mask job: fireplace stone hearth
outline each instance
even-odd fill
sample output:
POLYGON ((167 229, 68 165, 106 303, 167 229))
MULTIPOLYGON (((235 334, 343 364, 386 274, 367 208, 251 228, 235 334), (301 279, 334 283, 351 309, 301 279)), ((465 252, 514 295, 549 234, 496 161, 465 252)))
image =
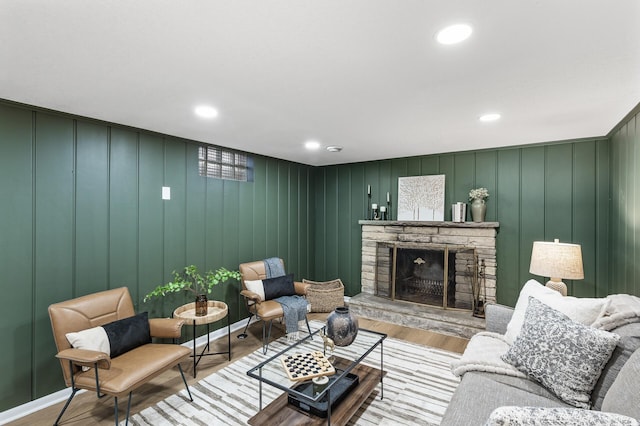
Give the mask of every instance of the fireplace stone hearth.
POLYGON ((358 317, 362 317, 386 322, 403 326, 431 331, 463 338, 471 338, 474 334, 485 330, 485 319, 472 316, 469 311, 436 308, 398 300, 392 302, 384 298, 365 293, 361 293, 350 298, 348 304, 351 312, 358 317))

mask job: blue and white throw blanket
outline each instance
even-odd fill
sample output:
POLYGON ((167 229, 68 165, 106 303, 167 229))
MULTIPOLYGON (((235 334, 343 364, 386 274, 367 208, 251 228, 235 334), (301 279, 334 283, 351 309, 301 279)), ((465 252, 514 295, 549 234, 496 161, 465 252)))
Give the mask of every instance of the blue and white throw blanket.
POLYGON ((298 340, 298 330, 299 322, 305 319, 308 307, 308 303, 306 299, 298 295, 293 296, 281 296, 275 299, 274 300, 281 304, 284 313, 284 317, 286 328, 287 335, 295 334, 291 337, 298 340))
POLYGON ((263 261, 264 263, 266 275, 267 278, 273 278, 282 276, 286 274, 282 261, 277 257, 271 257, 263 261))
MULTIPOLYGON (((291 296, 281 296, 275 299, 276 302, 280 303, 283 309, 286 331, 290 338, 298 339, 298 322, 304 320, 309 309, 308 301, 303 297, 296 294, 291 296)), ((273 278, 285 275, 286 273, 284 269, 283 264, 280 259, 276 257, 272 257, 264 260, 265 269, 267 278, 273 278)))

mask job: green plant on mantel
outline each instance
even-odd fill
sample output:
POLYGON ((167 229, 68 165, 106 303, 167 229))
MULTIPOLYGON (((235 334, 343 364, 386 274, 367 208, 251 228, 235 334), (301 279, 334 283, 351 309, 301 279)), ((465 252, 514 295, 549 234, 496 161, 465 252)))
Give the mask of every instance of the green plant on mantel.
POLYGON ((211 293, 213 287, 232 279, 240 280, 241 278, 239 271, 231 271, 225 268, 220 268, 215 271, 208 271, 203 276, 195 265, 190 265, 185 267, 182 271, 172 271, 173 279, 171 282, 158 286, 150 292, 144 298, 144 302, 152 298, 164 296, 168 293, 174 293, 182 291, 189 291, 198 297, 198 295, 211 293))

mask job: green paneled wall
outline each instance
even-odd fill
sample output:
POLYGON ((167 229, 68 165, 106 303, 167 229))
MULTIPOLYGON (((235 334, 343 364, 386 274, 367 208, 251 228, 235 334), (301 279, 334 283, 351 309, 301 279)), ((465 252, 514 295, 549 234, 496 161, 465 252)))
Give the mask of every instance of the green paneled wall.
POLYGON ((640 181, 640 117, 639 108, 635 108, 635 113, 630 115, 611 137, 611 231, 611 261, 610 265, 611 287, 614 292, 635 294, 640 295, 640 238, 640 181))
POLYGON ((33 210, 34 168, 33 143, 34 131, 31 111, 5 107, 0 104, 0 140, 2 151, 0 158, 0 236, 0 268, 2 275, 0 282, 3 294, 0 300, 0 310, 2 317, 0 324, 0 331, 4 337, 4 348, 0 352, 0 361, 3 373, 0 377, 0 390, 1 410, 29 401, 32 397, 32 387, 34 379, 33 368, 35 352, 32 343, 35 337, 33 328, 35 291, 34 286, 34 217, 33 210))
MULTIPOLYGON (((365 217, 367 184, 372 186, 372 203, 385 204, 387 191, 392 195, 392 218, 396 218, 398 176, 445 174, 445 207, 457 201, 467 201, 469 190, 483 185, 490 191, 486 220, 500 222, 497 244, 498 282, 498 302, 513 305, 524 282, 532 277, 528 272, 531 248, 534 240, 552 240, 558 237, 561 241, 581 243, 585 262, 585 279, 574 283, 568 282, 570 293, 579 296, 599 296, 607 294, 608 251, 606 245, 608 230, 607 209, 601 206, 609 197, 609 166, 608 141, 602 138, 506 149, 501 149, 369 162, 320 168, 314 171, 316 210, 324 216, 317 221, 315 242, 316 258, 314 273, 316 279, 342 278, 350 296, 360 292, 361 231, 356 222, 365 217)), ((446 209, 445 220, 451 220, 450 210, 446 209)))
MULTIPOLYGON (((296 277, 320 280, 341 277, 350 296, 360 291, 361 231, 357 221, 364 218, 367 207, 366 186, 372 185, 372 202, 384 203, 390 192, 394 219, 398 177, 434 174, 446 174, 446 207, 456 201, 466 201, 469 189, 483 185, 491 191, 486 220, 501 222, 498 237, 498 302, 513 304, 523 283, 532 276, 527 272, 532 241, 557 238, 582 244, 586 279, 569 283, 569 293, 580 296, 601 296, 616 292, 640 294, 639 271, 635 261, 640 252, 640 196, 636 196, 640 150, 639 116, 631 114, 610 137, 510 148, 386 160, 316 168, 254 155, 254 182, 244 183, 201 178, 197 170, 197 145, 191 141, 0 102, 0 264, 4 294, 0 301, 4 321, 0 326, 7 344, 0 357, 5 372, 0 379, 0 412, 63 388, 46 309, 50 303, 112 287, 128 286, 139 310, 148 310, 152 316, 164 316, 189 299, 183 295, 171 295, 162 300, 142 304, 142 296, 158 283, 167 282, 173 270, 192 263, 204 268, 236 268, 240 262, 281 255, 296 277), (161 186, 171 186, 171 201, 161 201, 161 186)), ((218 287, 212 296, 228 302, 232 322, 246 316, 236 284, 218 287)), ((188 329, 183 338, 192 338, 188 329)))
MULTIPOLYGON (((55 352, 47 310, 51 303, 110 288, 125 286, 129 288, 138 310, 148 310, 151 316, 168 316, 178 305, 192 300, 186 295, 171 295, 162 300, 143 303, 142 298, 150 289, 168 280, 172 271, 192 263, 206 269, 224 267, 237 269, 239 263, 279 255, 286 260, 288 270, 298 277, 309 277, 313 263, 309 247, 313 233, 310 217, 314 198, 309 196, 312 167, 254 155, 255 181, 246 183, 203 178, 197 174, 197 145, 191 142, 143 131, 28 108, 8 103, 0 103, 0 241, 0 265, 3 293, 0 303, 3 320, 0 325, 6 344, 0 355, 3 371, 0 381, 0 412, 63 388, 61 370, 55 352), (161 186, 171 186, 171 200, 161 200, 161 186)), ((246 317, 244 304, 239 295, 238 283, 216 287, 212 297, 228 302, 232 323, 246 317)), ((185 328, 184 339, 191 339, 191 328, 185 328)))

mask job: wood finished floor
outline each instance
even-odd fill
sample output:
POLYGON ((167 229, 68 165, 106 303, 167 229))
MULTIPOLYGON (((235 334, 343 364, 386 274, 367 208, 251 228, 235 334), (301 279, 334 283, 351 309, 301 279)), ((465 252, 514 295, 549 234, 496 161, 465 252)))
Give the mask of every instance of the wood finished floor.
MULTIPOLYGON (((386 333, 390 337, 462 354, 469 340, 423 330, 419 330, 364 318, 359 318, 360 327, 386 333)), ((87 392, 75 396, 59 424, 67 426, 114 425, 114 415, 113 398, 109 397, 97 399, 94 393, 87 392)), ((159 376, 133 393, 131 413, 136 413, 183 389, 184 385, 177 369, 173 369, 159 376)), ((215 372, 229 364, 225 355, 203 357, 197 368, 197 377, 193 379, 193 362, 191 358, 181 364, 189 385, 215 372)), ((234 332, 232 336, 232 363, 261 347, 262 328, 260 323, 254 323, 249 327, 247 339, 242 340, 235 338, 239 332, 234 332)), ((65 403, 61 402, 7 424, 14 426, 23 425, 27 426, 52 425, 65 403)), ((211 352, 226 351, 227 340, 226 336, 212 343, 211 352)), ((120 398, 119 403, 120 420, 124 420, 126 409, 126 398, 120 398)), ((315 313, 308 316, 310 320, 314 319, 324 321, 327 315, 315 313)), ((284 335, 279 327, 273 326, 274 339, 284 335)))

